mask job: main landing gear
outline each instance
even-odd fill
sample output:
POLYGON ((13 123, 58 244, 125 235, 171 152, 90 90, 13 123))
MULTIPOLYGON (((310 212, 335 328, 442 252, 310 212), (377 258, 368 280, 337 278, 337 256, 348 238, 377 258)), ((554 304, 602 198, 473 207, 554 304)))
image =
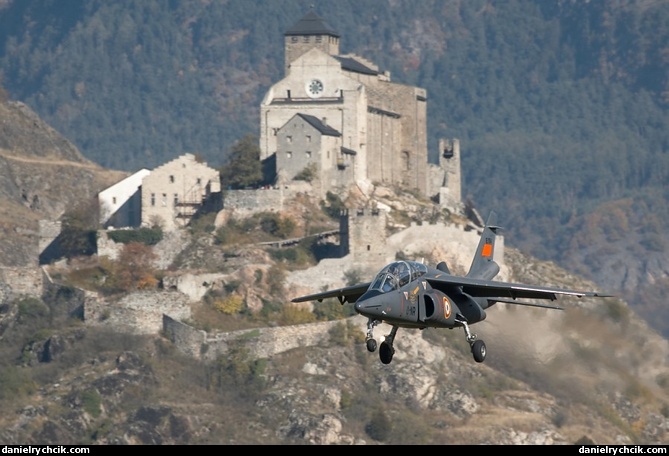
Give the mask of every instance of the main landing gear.
MULTIPOLYGON (((398 327, 393 325, 391 332, 384 339, 379 348, 379 355, 380 359, 383 364, 388 364, 391 362, 395 352, 393 345, 394 340, 398 327)), ((367 324, 366 347, 369 352, 374 352, 377 347, 377 343, 373 336, 373 328, 382 322, 378 320, 369 319, 367 324)))
MULTIPOLYGON (((472 334, 466 321, 462 317, 458 316, 455 321, 464 328, 468 344, 469 343, 474 360, 479 363, 484 361, 487 353, 486 346, 483 340, 478 340, 476 334, 472 334)), ((379 349, 379 355, 380 359, 383 364, 390 364, 395 352, 393 345, 394 339, 399 326, 393 326, 391 332, 386 336, 379 349)), ((369 319, 367 324, 366 345, 368 352, 374 352, 377 348, 377 343, 373 335, 373 328, 382 322, 379 320, 369 319)))
POLYGON ((467 341, 470 345, 471 350, 474 360, 479 363, 483 362, 485 359, 487 351, 486 350, 486 346, 483 340, 477 340, 477 335, 471 333, 468 325, 466 321, 462 318, 456 317, 456 322, 463 326, 466 336, 467 341))

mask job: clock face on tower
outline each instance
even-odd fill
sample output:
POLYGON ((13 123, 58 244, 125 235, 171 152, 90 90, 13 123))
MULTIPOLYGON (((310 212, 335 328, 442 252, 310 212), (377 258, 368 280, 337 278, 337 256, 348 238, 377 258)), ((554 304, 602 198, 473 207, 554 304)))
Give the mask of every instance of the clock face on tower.
POLYGON ((307 83, 306 88, 307 93, 309 97, 314 98, 318 98, 322 95, 324 88, 323 82, 317 79, 312 79, 307 83))

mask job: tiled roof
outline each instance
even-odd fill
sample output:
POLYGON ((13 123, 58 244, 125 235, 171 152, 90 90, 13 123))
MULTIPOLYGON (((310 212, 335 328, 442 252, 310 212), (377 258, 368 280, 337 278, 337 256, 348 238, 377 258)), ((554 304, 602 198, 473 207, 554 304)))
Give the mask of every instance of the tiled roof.
POLYGON ((339 37, 340 36, 335 30, 313 11, 311 11, 286 31, 284 35, 288 36, 319 35, 327 35, 335 37, 339 37))
POLYGON ((338 137, 342 134, 335 129, 325 124, 315 116, 299 113, 301 114, 296 114, 301 117, 320 132, 324 135, 331 136, 335 136, 338 137))
POLYGON ((364 65, 353 58, 347 57, 333 56, 340 61, 342 69, 358 73, 372 75, 377 75, 378 71, 372 69, 364 65))

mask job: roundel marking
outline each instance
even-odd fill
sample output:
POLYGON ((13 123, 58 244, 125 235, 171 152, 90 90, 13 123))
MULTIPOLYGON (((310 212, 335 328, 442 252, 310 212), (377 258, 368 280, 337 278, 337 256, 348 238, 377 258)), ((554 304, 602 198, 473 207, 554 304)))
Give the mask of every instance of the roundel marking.
POLYGON ((447 320, 451 315, 451 305, 447 297, 443 297, 444 316, 447 320))

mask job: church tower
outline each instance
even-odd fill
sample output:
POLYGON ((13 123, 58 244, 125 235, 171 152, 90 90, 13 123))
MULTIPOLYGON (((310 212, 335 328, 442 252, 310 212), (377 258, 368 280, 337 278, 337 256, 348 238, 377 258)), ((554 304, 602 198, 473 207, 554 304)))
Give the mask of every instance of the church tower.
POLYGON ((304 54, 313 48, 317 48, 330 55, 334 56, 339 55, 339 43, 340 37, 338 33, 320 17, 315 12, 311 11, 284 33, 285 59, 285 73, 287 74, 291 63, 304 54))
POLYGON ((392 82, 388 72, 380 70, 377 65, 355 54, 340 55, 340 35, 312 10, 284 32, 285 76, 269 88, 260 105, 260 158, 266 166, 268 178, 277 183, 292 181, 308 166, 320 182, 317 190, 324 194, 330 190, 344 197, 352 188, 365 189, 376 183, 384 185, 402 185, 427 196, 429 185, 427 143, 427 91, 423 88, 392 82))

